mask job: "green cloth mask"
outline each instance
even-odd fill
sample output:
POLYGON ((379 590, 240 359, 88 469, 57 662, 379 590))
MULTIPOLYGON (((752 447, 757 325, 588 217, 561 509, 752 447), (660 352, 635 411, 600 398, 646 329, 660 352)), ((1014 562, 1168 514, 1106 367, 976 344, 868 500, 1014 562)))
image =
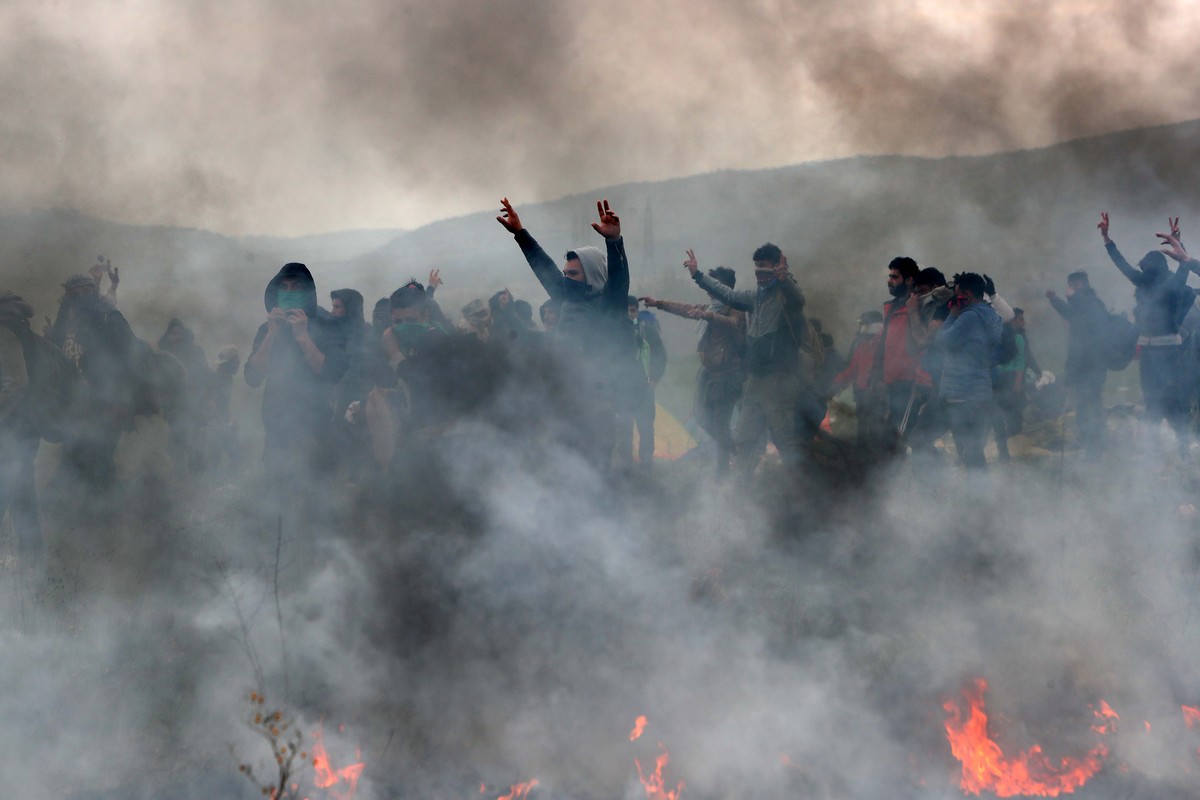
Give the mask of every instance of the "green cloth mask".
POLYGON ((285 310, 306 308, 308 291, 306 290, 283 290, 277 290, 276 302, 279 308, 285 310))
POLYGON ((432 326, 426 323, 395 323, 392 327, 393 332, 402 351, 408 353, 419 347, 425 341, 432 330, 432 326))

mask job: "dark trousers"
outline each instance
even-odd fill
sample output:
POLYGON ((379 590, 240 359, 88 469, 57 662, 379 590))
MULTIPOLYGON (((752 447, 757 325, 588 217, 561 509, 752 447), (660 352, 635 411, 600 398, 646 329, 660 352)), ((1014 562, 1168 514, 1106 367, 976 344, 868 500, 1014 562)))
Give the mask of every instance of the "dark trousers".
POLYGON ((1140 358, 1140 379, 1147 421, 1155 425, 1165 418, 1178 435, 1180 451, 1186 453, 1189 437, 1187 426, 1187 389, 1183 380, 1183 356, 1184 348, 1180 345, 1142 347, 1140 358))
POLYGON ((992 401, 978 401, 946 402, 950 428, 953 435, 956 449, 963 464, 969 469, 986 469, 987 465, 984 451, 991 413, 992 401))
POLYGON ((37 433, 2 431, 0 435, 0 519, 6 510, 9 514, 18 543, 19 551, 22 556, 36 555, 42 548, 42 535, 39 517, 35 480, 34 463, 40 442, 40 437, 37 433))
POLYGON ((733 412, 742 395, 743 375, 738 371, 712 372, 703 369, 699 377, 695 407, 698 424, 714 441, 717 447, 717 474, 722 475, 728 472, 734 448, 734 443, 731 423, 733 412))
POLYGON ((1068 381, 1073 397, 1079 442, 1086 452, 1094 454, 1103 450, 1107 425, 1102 398, 1102 394, 1107 374, 1106 370, 1100 369, 1087 372, 1068 381))

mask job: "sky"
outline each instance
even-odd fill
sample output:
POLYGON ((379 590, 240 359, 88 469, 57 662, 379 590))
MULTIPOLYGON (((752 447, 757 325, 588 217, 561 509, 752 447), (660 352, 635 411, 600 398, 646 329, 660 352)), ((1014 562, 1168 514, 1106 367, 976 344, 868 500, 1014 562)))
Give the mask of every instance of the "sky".
POLYGON ((59 206, 122 222, 200 227, 231 234, 299 235, 355 228, 407 228, 496 205, 502 195, 524 204, 629 181, 652 181, 722 169, 764 168, 859 154, 897 153, 927 156, 994 152, 1200 116, 1195 39, 1200 35, 1200 6, 1186 0, 1031 2, 899 0, 671 0, 664 2, 553 0, 368 0, 333 4, 308 0, 214 3, 203 0, 93 0, 89 2, 13 0, 0 6, 0 104, 0 147, 6 167, 0 186, 0 213, 59 206))

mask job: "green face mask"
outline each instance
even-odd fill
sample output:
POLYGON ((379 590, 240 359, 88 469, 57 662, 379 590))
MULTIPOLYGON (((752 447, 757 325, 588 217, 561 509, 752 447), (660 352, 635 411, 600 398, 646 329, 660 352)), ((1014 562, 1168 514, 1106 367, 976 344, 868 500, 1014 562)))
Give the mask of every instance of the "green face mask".
POLYGON ((283 290, 281 289, 277 291, 276 299, 278 307, 283 310, 298 309, 306 308, 308 291, 304 290, 283 290))
POLYGON ((393 332, 402 351, 410 352, 419 347, 425 341, 433 327, 426 323, 395 323, 392 327, 393 332))

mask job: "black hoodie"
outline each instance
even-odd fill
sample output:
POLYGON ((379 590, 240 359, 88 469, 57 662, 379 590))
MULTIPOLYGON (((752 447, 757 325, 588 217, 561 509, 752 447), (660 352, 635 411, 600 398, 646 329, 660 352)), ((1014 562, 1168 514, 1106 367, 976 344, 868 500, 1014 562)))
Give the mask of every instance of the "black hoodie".
POLYGON ((306 294, 303 309, 308 317, 307 329, 309 337, 326 359, 319 374, 314 374, 288 325, 282 325, 273 342, 266 370, 255 369, 253 359, 267 334, 269 324, 263 323, 258 330, 243 372, 247 383, 255 388, 265 382, 262 414, 267 438, 275 443, 287 441, 298 442, 318 433, 318 429, 328 424, 333 417, 333 387, 341 380, 347 365, 345 340, 340 326, 325 314, 319 315, 315 282, 305 265, 293 262, 283 266, 268 284, 264 293, 264 304, 268 313, 278 306, 277 295, 280 283, 286 278, 300 279, 306 294))

